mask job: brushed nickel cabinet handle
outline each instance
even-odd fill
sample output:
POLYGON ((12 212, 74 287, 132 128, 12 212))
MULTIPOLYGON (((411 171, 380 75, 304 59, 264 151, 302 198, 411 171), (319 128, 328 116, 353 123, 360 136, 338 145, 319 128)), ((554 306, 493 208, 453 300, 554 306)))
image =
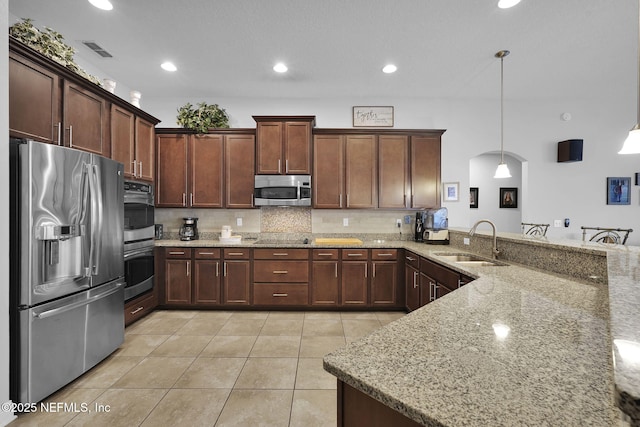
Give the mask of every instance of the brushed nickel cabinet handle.
POLYGON ((194 197, 193 193, 190 193, 190 205, 193 206, 194 202, 194 197))
POLYGON ((272 253, 273 256, 288 256, 288 253, 272 253))
POLYGON ((227 264, 225 261, 223 264, 223 276, 226 277, 227 277, 227 264))
POLYGON ((186 275, 189 276, 190 276, 190 261, 187 261, 186 266, 186 275))
POLYGON ((214 253, 212 252, 199 252, 200 255, 214 255, 214 253))
POLYGON ((139 163, 139 177, 142 177, 143 175, 143 171, 142 173, 143 168, 143 164, 142 161, 137 162, 139 163))
POLYGON ((70 125, 68 129, 69 131, 69 135, 70 147, 73 148, 73 136, 72 125, 70 125))
POLYGON ((137 171, 136 162, 137 164, 136 160, 134 160, 132 161, 133 167, 133 176, 136 177, 137 177, 137 171))
POLYGON ((272 293, 273 297, 286 297, 289 295, 286 293, 272 293))
POLYGON ((415 258, 413 258, 409 256, 404 257, 407 259, 405 260, 414 261, 417 259, 415 258))
POLYGON ((139 312, 145 308, 142 306, 139 307, 133 311, 130 312, 130 315, 133 315, 139 312))
POLYGON ((336 261, 335 266, 335 277, 338 278, 338 264, 336 261))
POLYGON ((54 123, 53 127, 56 128, 57 128, 57 145, 62 145, 61 133, 62 127, 60 122, 58 122, 56 126, 54 123))
POLYGON ((216 277, 219 277, 219 262, 216 262, 216 277))
POLYGON ((418 287, 418 282, 417 277, 418 279, 418 273, 416 272, 413 273, 414 277, 413 284, 414 289, 418 287))
POLYGON ((348 253, 347 256, 352 257, 359 257, 363 256, 363 254, 355 253, 348 253))
POLYGON ((242 256, 243 254, 243 252, 231 252, 227 254, 230 256, 242 256))
POLYGON ((182 196, 182 205, 185 206, 186 206, 186 193, 183 193, 182 196))
POLYGON ((273 274, 288 274, 288 271, 286 270, 277 270, 273 271, 273 274))
POLYGON ((382 257, 389 257, 394 255, 390 253, 380 253, 382 254, 378 254, 377 256, 382 257))
POLYGON ((183 255, 186 253, 183 251, 171 251, 170 250, 169 255, 183 255))

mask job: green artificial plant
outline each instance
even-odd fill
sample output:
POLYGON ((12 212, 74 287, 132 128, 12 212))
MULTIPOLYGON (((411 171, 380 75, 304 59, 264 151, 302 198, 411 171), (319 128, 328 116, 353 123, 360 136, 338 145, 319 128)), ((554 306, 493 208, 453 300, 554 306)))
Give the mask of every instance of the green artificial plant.
POLYGON ((211 128, 228 128, 229 117, 224 109, 217 104, 209 104, 202 102, 197 104, 197 109, 190 103, 188 103, 178 109, 177 123, 185 128, 193 130, 200 134, 205 133, 211 128))
POLYGON ((65 43, 64 38, 61 34, 46 26, 43 32, 33 25, 32 20, 23 18, 21 22, 15 24, 9 28, 9 34, 16 39, 65 67, 98 85, 102 85, 102 82, 96 77, 89 74, 78 66, 74 60, 75 49, 65 43))

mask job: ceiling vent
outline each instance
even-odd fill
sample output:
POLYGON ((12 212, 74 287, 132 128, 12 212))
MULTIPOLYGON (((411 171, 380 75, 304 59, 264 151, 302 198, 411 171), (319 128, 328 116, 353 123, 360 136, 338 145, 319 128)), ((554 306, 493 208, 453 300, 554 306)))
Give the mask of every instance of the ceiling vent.
POLYGON ((92 50, 99 55, 104 58, 109 58, 113 57, 110 53, 105 50, 100 46, 94 42, 90 41, 82 41, 82 43, 90 49, 92 50))

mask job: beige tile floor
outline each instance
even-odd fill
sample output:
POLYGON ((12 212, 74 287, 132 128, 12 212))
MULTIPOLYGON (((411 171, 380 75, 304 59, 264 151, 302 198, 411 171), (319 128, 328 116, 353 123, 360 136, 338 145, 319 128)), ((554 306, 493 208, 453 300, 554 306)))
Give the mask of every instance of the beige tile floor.
POLYGON ((156 311, 126 329, 125 342, 114 354, 77 380, 46 400, 59 412, 23 414, 9 426, 107 426, 111 427, 156 426, 336 426, 336 379, 321 368, 323 355, 404 315, 400 312, 326 312, 228 311, 156 311))

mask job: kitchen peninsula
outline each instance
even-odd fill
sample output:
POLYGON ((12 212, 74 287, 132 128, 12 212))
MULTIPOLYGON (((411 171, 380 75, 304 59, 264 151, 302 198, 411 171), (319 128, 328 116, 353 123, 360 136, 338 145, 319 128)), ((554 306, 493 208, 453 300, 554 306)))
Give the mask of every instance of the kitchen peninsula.
MULTIPOLYGON (((452 246, 433 246, 406 241, 377 241, 364 239, 363 248, 396 248, 422 256, 478 279, 324 358, 325 369, 338 378, 339 425, 350 425, 353 419, 398 424, 398 418, 409 425, 618 425, 621 416, 616 403, 628 414, 636 418, 639 389, 637 361, 613 345, 615 365, 611 359, 613 341, 639 342, 638 300, 640 295, 637 288, 640 248, 613 247, 575 241, 552 242, 522 238, 516 235, 499 235, 498 243, 503 250, 505 266, 461 266, 438 255, 442 252, 472 251, 484 254, 484 248, 473 246, 481 240, 491 241, 488 236, 473 237, 471 246, 457 245, 466 232, 452 230, 452 246), (588 272, 587 278, 577 279, 526 265, 508 259, 522 257, 513 246, 530 247, 530 261, 544 263, 543 253, 561 252, 574 255, 578 261, 571 267, 588 272), (599 271, 608 274, 608 278, 598 277, 599 271)), ((160 240, 157 245, 194 247, 223 246, 216 240, 185 242, 160 240)), ((283 247, 323 248, 311 239, 309 244, 282 242, 283 247)), ((260 247, 251 241, 245 241, 240 247, 260 247)), ((573 264, 566 260, 558 268, 573 264)))

